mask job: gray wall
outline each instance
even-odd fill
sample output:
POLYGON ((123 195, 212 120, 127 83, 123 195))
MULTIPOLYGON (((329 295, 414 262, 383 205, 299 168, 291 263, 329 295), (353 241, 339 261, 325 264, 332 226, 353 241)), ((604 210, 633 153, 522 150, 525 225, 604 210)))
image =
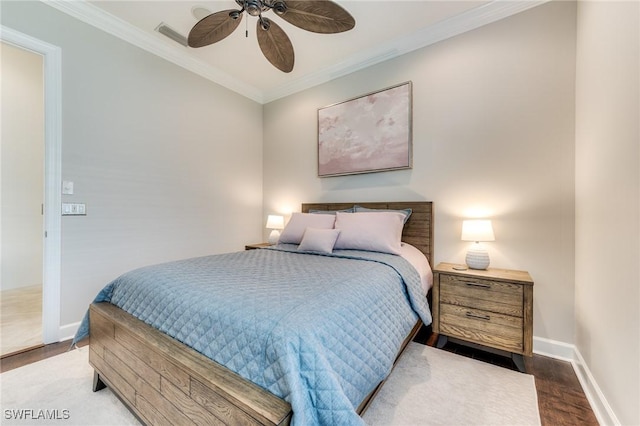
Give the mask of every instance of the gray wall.
POLYGON ((640 7, 638 2, 602 2, 580 1, 578 5, 577 23, 578 27, 576 99, 576 346, 622 425, 640 425, 640 258, 640 33, 640 7))
POLYGON ((80 321, 94 295, 108 282, 127 270, 140 266, 175 259, 242 249, 245 243, 259 241, 262 234, 262 106, 181 68, 68 16, 40 2, 2 2, 2 24, 62 48, 62 178, 75 182, 75 195, 63 195, 63 201, 87 203, 87 217, 62 217, 61 327, 80 321))
POLYGON ((575 53, 575 4, 570 2, 552 2, 487 26, 266 105, 264 109, 264 191, 265 213, 286 213, 300 209, 300 202, 324 200, 330 201, 433 200, 435 208, 435 261, 463 262, 468 243, 460 241, 461 219, 479 215, 493 219, 496 242, 487 243, 493 266, 529 270, 534 280, 534 333, 536 337, 570 343, 574 340, 574 101, 575 53), (321 179, 317 177, 317 108, 409 80, 413 81, 413 169, 408 170, 321 179))
POLYGON ((63 200, 88 203, 88 217, 63 219, 62 288, 62 325, 78 322, 91 298, 108 280, 133 267, 171 259, 241 249, 243 244, 267 238, 263 225, 266 214, 296 212, 304 201, 389 200, 424 199, 436 202, 436 261, 463 261, 467 244, 459 240, 461 219, 478 215, 492 217, 497 241, 488 244, 493 266, 529 270, 534 278, 534 333, 538 346, 548 340, 575 345, 611 407, 623 424, 639 424, 639 251, 638 56, 638 4, 627 2, 623 8, 601 9, 606 2, 581 2, 569 2, 553 2, 465 34, 263 106, 254 103, 37 2, 2 2, 2 23, 63 48, 63 179, 76 182, 76 194, 63 200), (414 166, 411 170, 321 179, 316 176, 317 108, 412 79, 414 94, 414 166))

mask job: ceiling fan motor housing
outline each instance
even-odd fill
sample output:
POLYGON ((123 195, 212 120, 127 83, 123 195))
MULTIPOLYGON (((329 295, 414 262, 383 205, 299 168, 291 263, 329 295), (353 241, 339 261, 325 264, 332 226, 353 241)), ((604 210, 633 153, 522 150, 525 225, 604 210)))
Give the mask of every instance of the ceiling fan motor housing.
POLYGON ((274 1, 254 0, 236 0, 236 3, 244 9, 249 15, 254 16, 259 16, 261 13, 271 9, 278 15, 284 15, 287 11, 287 6, 285 2, 281 0, 274 1))
POLYGON ((236 0, 236 4, 237 3, 251 16, 259 16, 263 12, 269 9, 269 6, 264 2, 260 0, 236 0))

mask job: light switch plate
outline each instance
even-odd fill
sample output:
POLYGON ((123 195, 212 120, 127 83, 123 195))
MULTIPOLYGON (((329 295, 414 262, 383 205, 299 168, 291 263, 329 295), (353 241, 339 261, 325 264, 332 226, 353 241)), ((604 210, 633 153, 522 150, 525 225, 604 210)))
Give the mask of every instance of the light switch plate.
POLYGON ((86 204, 82 203, 62 203, 62 216, 75 215, 86 215, 86 204))
POLYGON ((72 195, 74 192, 74 182, 72 181, 63 181, 62 186, 62 194, 67 195, 72 195))

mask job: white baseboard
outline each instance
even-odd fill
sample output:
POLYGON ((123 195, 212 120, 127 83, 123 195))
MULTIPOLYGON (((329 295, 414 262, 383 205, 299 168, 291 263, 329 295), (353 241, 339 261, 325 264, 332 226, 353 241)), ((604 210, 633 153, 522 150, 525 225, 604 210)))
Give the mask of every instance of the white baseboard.
POLYGON ((572 344, 534 336, 533 341, 533 352, 537 354, 569 362, 573 361, 575 346, 572 344))
POLYGON ((575 372, 589 402, 600 425, 619 425, 621 424, 590 371, 577 347, 574 352, 574 359, 572 363, 575 372))
POLYGON ((63 341, 73 339, 81 323, 82 322, 76 322, 74 323, 69 324, 61 326, 60 325, 59 332, 60 340, 58 341, 63 341))
POLYGON ((621 425, 593 376, 590 371, 578 349, 572 344, 539 337, 533 337, 533 353, 565 361, 570 362, 582 388, 600 425, 621 425))

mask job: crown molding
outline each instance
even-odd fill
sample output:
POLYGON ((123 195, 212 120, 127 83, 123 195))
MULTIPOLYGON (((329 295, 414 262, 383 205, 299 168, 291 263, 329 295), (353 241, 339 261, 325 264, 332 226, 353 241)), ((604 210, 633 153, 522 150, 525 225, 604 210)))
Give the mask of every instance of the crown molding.
POLYGON ((233 91, 259 103, 263 103, 262 91, 237 79, 226 73, 204 62, 193 57, 186 52, 186 48, 172 47, 142 30, 115 16, 85 1, 69 0, 40 0, 45 4, 138 47, 173 63, 233 91))
POLYGON ((351 56, 343 62, 323 68, 270 90, 264 91, 247 84, 200 60, 194 58, 181 48, 169 46, 160 40, 132 25, 85 1, 69 0, 39 0, 56 9, 195 73, 224 87, 259 103, 265 104, 315 86, 450 38, 543 4, 551 0, 496 0, 424 28, 410 35, 404 36, 351 56))
POLYGON ((478 28, 543 4, 552 0, 494 0, 494 1, 426 27, 412 34, 389 41, 374 48, 357 54, 338 64, 324 68, 271 90, 265 92, 263 96, 265 104, 295 93, 402 55, 478 28))

